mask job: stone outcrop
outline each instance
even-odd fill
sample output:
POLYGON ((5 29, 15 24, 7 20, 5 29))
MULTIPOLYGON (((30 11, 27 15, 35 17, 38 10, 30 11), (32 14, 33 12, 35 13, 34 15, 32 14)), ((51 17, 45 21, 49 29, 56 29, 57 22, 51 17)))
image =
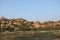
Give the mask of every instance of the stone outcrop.
MULTIPOLYGON (((26 19, 20 18, 12 19, 8 19, 4 17, 0 17, 0 30, 4 29, 5 30, 12 30, 13 28, 14 31, 19 30, 19 32, 22 28, 22 30, 26 30, 27 29, 27 30, 31 30, 35 28, 36 29, 43 28, 51 28, 56 29, 60 29, 60 20, 53 22, 55 21, 49 21, 41 23, 40 21, 35 21, 35 22, 24 20, 26 19), (25 29, 25 28, 26 28, 26 29, 25 29)), ((42 30, 43 30, 44 29, 42 29, 42 30)))

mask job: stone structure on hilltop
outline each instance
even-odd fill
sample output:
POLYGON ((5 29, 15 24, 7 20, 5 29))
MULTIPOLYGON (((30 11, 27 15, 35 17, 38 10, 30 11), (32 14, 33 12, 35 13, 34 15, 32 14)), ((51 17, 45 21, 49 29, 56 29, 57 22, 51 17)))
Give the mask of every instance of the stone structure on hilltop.
POLYGON ((37 28, 41 27, 41 23, 39 21, 35 21, 34 24, 35 28, 37 28))

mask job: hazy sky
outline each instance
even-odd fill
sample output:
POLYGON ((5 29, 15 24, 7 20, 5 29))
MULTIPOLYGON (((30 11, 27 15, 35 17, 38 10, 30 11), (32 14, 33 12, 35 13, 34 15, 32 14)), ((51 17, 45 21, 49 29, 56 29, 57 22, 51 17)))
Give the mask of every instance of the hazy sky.
POLYGON ((42 21, 53 20, 59 20, 60 18, 60 0, 0 0, 0 16, 3 16, 7 18, 22 18, 33 21, 38 20, 42 21))

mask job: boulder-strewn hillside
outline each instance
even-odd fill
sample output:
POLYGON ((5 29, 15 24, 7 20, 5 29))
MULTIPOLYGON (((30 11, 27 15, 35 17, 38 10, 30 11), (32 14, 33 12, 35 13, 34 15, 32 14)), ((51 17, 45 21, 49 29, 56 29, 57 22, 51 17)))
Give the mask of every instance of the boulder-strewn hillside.
POLYGON ((39 30, 37 31, 44 30, 59 30, 60 28, 60 20, 56 21, 57 22, 51 21, 49 21, 42 23, 39 21, 31 22, 33 21, 28 21, 22 18, 10 19, 8 19, 4 17, 0 17, 0 30, 1 32, 8 31, 34 31, 39 30))

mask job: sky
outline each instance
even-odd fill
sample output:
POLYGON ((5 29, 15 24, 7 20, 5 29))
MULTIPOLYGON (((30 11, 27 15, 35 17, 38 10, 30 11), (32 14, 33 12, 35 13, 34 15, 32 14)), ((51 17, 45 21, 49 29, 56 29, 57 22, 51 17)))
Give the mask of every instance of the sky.
POLYGON ((0 16, 3 16, 7 18, 23 18, 27 20, 34 21, 38 20, 43 22, 44 21, 53 20, 51 21, 60 20, 60 0, 0 0, 0 16))

